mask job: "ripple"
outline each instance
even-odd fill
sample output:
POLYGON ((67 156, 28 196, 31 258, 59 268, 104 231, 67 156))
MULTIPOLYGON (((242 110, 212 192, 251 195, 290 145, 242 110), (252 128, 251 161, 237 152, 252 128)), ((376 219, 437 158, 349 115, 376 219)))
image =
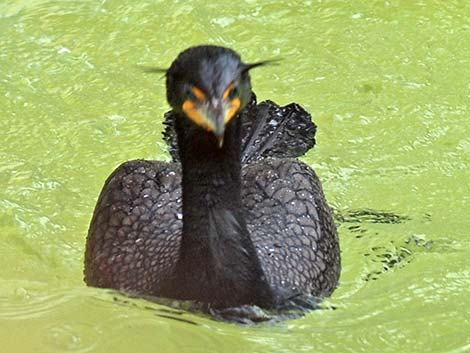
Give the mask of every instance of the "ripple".
POLYGON ((0 3, 0 56, 2 75, 0 79, 0 259, 0 320, 4 352, 357 352, 464 352, 470 349, 467 335, 470 279, 468 256, 470 246, 468 212, 468 161, 470 142, 468 135, 469 49, 468 23, 469 3, 457 0, 363 2, 303 1, 280 4, 252 0, 192 3, 155 1, 85 1, 9 0, 0 3), (294 100, 308 107, 318 125, 318 146, 304 159, 320 173, 327 198, 337 206, 343 263, 341 285, 328 302, 338 309, 313 311, 302 318, 272 326, 238 327, 132 298, 126 305, 114 300, 115 293, 80 287, 83 247, 93 204, 110 169, 125 160, 149 156, 169 159, 161 138, 161 116, 166 109, 164 80, 131 70, 137 62, 165 68, 183 46, 203 42, 233 45, 249 62, 283 56, 281 64, 253 72, 253 82, 261 100, 268 98, 287 103, 294 100), (77 288, 63 288, 66 281, 80 283, 77 288))
MULTIPOLYGON (((66 290, 60 292, 56 292, 52 294, 37 294, 37 289, 47 287, 46 284, 29 282, 23 282, 15 283, 13 287, 14 289, 10 295, 6 296, 2 294, 0 297, 0 319, 16 320, 35 319, 47 314, 56 309, 57 307, 66 303, 73 299, 76 295, 66 290), (29 289, 33 286, 33 290, 29 289)), ((11 280, 6 286, 12 288, 11 280)))

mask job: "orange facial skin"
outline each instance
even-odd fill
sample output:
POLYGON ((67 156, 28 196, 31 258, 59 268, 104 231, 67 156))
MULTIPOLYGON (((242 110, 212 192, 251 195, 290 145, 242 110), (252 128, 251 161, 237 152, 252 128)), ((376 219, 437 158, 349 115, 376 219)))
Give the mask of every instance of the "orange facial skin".
POLYGON ((240 99, 237 97, 232 100, 231 103, 230 107, 225 117, 224 121, 225 125, 235 116, 238 111, 240 107, 241 103, 240 99))
POLYGON ((192 86, 191 91, 192 89, 192 92, 198 101, 203 101, 207 98, 206 97, 203 91, 197 87, 196 86, 192 86))
POLYGON ((193 122, 202 127, 208 131, 214 131, 215 127, 213 123, 205 118, 201 113, 197 105, 194 101, 193 101, 189 99, 185 100, 182 106, 183 111, 189 119, 191 119, 193 122))
MULTIPOLYGON (((215 132, 215 126, 213 122, 207 118, 203 108, 202 110, 202 105, 206 100, 206 96, 204 92, 196 86, 191 86, 191 92, 193 97, 187 99, 183 102, 182 109, 186 116, 195 123, 208 131, 215 132)), ((223 99, 229 104, 224 117, 224 125, 226 125, 237 113, 241 105, 240 98, 236 97, 230 100, 229 96, 233 89, 235 89, 235 82, 232 82, 224 92, 223 99)))

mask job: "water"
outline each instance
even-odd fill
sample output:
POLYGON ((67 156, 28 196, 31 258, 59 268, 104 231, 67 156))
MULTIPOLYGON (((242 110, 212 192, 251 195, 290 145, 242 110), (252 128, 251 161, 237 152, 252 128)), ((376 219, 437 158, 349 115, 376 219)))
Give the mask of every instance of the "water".
POLYGON ((287 4, 265 1, 181 2, 147 1, 48 1, 4 0, 0 5, 0 273, 0 338, 2 352, 425 352, 470 352, 470 263, 469 176, 470 144, 469 100, 470 96, 470 3, 463 1, 294 1, 287 4), (204 42, 234 47, 247 62, 282 57, 281 65, 253 70, 253 83, 260 100, 270 98, 284 105, 294 100, 310 111, 319 128, 316 148, 303 159, 320 173, 328 200, 337 212, 343 257, 341 285, 320 311, 272 326, 245 327, 216 322, 209 319, 84 286, 82 276, 85 237, 95 201, 107 175, 121 162, 133 158, 169 159, 161 139, 162 115, 168 108, 165 102, 164 81, 158 74, 144 74, 137 65, 166 67, 184 47, 204 42))

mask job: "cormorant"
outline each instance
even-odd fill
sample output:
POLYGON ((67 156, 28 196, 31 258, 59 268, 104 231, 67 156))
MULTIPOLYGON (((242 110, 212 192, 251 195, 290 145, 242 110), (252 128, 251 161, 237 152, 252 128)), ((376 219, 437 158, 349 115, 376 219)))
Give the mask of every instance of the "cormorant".
POLYGON ((247 64, 242 62, 239 55, 231 49, 215 46, 196 46, 181 52, 166 72, 167 99, 172 109, 166 116, 165 137, 174 160, 170 163, 141 160, 128 161, 117 168, 106 181, 97 203, 87 238, 85 261, 85 282, 91 286, 116 289, 131 294, 193 300, 218 308, 226 308, 253 304, 265 308, 279 308, 296 296, 324 297, 330 295, 337 285, 340 272, 340 258, 337 232, 318 177, 310 167, 296 159, 314 145, 315 125, 311 122, 310 115, 296 104, 281 107, 270 101, 257 104, 251 88, 249 70, 264 63, 247 64))

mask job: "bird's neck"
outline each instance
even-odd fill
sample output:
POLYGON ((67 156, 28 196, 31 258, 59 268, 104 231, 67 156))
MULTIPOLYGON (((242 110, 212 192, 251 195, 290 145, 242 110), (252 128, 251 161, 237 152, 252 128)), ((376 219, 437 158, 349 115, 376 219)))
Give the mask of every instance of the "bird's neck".
MULTIPOLYGON (((195 128, 191 129, 186 126, 176 126, 183 172, 182 188, 183 208, 183 232, 180 256, 177 267, 177 277, 184 283, 180 284, 182 292, 181 296, 226 306, 242 304, 260 304, 264 306, 269 303, 271 294, 253 244, 247 229, 241 195, 241 141, 239 120, 236 116, 227 126, 222 147, 218 147, 218 142, 210 132, 195 128)), ((183 120, 180 124, 188 124, 183 120)))

